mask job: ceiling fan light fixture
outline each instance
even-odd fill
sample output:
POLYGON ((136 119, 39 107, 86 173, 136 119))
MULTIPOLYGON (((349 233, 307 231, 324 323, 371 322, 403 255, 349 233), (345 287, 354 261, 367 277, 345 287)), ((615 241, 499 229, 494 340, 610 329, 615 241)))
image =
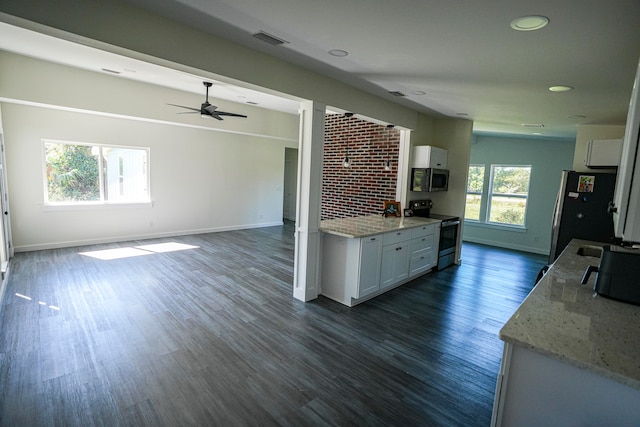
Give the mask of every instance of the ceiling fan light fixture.
POLYGON ((513 19, 510 24, 511 28, 518 31, 532 31, 541 29, 545 27, 550 23, 549 18, 544 16, 538 15, 529 15, 513 19))
POLYGON ((549 87, 549 91, 554 92, 566 92, 574 90, 574 87, 563 85, 557 85, 549 87))

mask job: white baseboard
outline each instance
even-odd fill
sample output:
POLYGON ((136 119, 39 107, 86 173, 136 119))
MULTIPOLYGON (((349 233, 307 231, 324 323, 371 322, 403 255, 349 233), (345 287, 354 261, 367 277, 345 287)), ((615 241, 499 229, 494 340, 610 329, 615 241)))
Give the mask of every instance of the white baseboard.
POLYGON ((549 250, 527 246, 512 244, 499 241, 495 241, 483 239, 473 238, 466 238, 466 237, 462 239, 465 242, 476 243, 491 246, 531 253, 548 256, 549 254, 549 250))
POLYGON ((102 238, 60 242, 44 243, 18 246, 14 246, 15 252, 26 252, 40 250, 91 245, 95 244, 124 242, 132 240, 141 240, 189 235, 200 234, 256 228, 260 228, 283 225, 283 221, 277 221, 268 223, 248 224, 192 230, 186 230, 166 232, 135 235, 118 236, 102 238))

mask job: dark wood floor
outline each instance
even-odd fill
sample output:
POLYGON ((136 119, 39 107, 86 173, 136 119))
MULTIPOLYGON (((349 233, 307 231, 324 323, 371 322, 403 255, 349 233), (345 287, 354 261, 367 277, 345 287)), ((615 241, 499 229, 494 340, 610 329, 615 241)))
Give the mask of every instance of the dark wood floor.
POLYGON ((502 347, 497 332, 530 290, 545 257, 468 244, 463 247, 463 264, 435 272, 351 309, 322 297, 305 304, 292 298, 293 232, 291 224, 280 227, 16 254, 1 314, 0 349, 0 425, 5 426, 165 426, 208 425, 233 426, 307 425, 356 426, 488 426, 502 347), (105 260, 78 253, 132 247, 170 242, 198 247, 165 253, 158 246, 136 250, 147 255, 105 260))

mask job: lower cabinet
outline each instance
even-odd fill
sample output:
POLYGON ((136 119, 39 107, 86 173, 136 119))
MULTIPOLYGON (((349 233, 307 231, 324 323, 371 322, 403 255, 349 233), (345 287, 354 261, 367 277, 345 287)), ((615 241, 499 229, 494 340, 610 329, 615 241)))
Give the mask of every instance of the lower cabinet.
POLYGON ((380 277, 380 289, 386 289, 408 278, 409 274, 410 248, 411 230, 405 230, 396 232, 383 234, 383 242, 380 277))
POLYGON ((373 236, 360 239, 360 250, 358 278, 358 284, 355 298, 361 298, 378 291, 380 287, 380 265, 379 260, 381 255, 382 239, 378 236, 373 236))
POLYGON ((438 243, 436 230, 439 224, 435 223, 413 228, 398 230, 360 238, 349 238, 323 232, 322 255, 322 267, 321 294, 346 305, 352 306, 427 272, 436 265, 436 255, 438 243))
POLYGON ((411 252, 409 268, 409 277, 415 277, 435 267, 437 263, 437 250, 439 242, 437 240, 439 224, 430 224, 412 229, 411 252))

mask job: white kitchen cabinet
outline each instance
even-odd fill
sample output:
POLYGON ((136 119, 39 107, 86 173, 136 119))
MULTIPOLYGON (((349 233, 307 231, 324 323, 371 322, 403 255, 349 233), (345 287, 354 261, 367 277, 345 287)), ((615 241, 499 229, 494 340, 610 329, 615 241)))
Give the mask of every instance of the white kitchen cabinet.
POLYGON ((447 169, 447 163, 448 151, 439 147, 429 146, 415 146, 413 153, 413 168, 426 168, 447 169))
POLYGON ((409 272, 411 230, 400 230, 389 233, 383 234, 383 241, 381 269, 380 289, 385 289, 408 278, 409 272))
POLYGON ((380 287, 380 264, 379 260, 381 255, 382 239, 378 236, 360 238, 360 257, 358 286, 355 294, 355 298, 361 298, 378 291, 380 287))
POLYGON ((360 238, 348 238, 324 233, 323 238, 322 265, 322 285, 321 294, 347 305, 352 306, 352 299, 359 299, 379 291, 380 277, 380 264, 382 245, 382 236, 378 235, 360 238))
POLYGON ((620 163, 622 148, 622 139, 614 139, 610 140, 590 140, 587 144, 584 163, 588 168, 609 168, 618 167, 620 163))
POLYGON ((430 271, 436 264, 435 254, 437 250, 439 221, 409 218, 382 218, 378 216, 329 220, 322 224, 325 228, 323 229, 320 294, 350 307, 372 298, 430 271))
POLYGON ((437 249, 438 243, 436 230, 438 229, 439 224, 430 224, 412 229, 411 250, 409 269, 409 277, 415 277, 433 268, 437 263, 437 249))

